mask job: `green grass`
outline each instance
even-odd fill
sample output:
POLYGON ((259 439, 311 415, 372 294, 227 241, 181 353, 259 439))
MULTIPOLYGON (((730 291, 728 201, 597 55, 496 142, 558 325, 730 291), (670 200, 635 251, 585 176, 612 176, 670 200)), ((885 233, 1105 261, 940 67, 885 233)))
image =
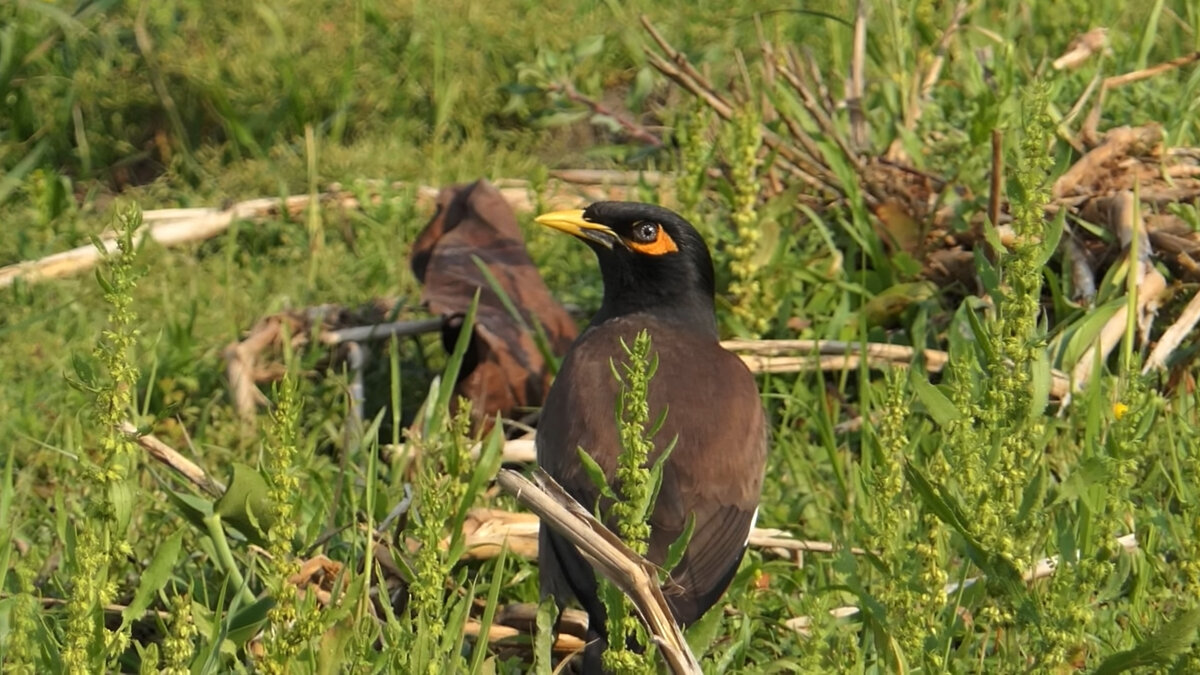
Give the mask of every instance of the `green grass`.
MULTIPOLYGON (((689 207, 716 245, 722 333, 886 341, 950 350, 953 367, 931 380, 922 370, 762 376, 759 382, 772 424, 772 449, 760 523, 839 545, 839 553, 805 555, 804 566, 752 551, 726 599, 735 611, 698 627, 707 669, 731 672, 1114 672, 1135 665, 1195 671, 1200 547, 1200 398, 1137 373, 1142 344, 1123 347, 1062 415, 1041 404, 1047 366, 1069 367, 1096 326, 1092 309, 1069 302, 1057 254, 1043 268, 1035 245, 1000 259, 1002 278, 979 271, 1001 314, 983 312, 963 289, 917 291, 910 263, 884 253, 865 209, 798 210, 794 192, 747 204, 745 174, 699 187, 689 207), (1039 558, 1060 554, 1065 561, 1054 576, 1028 585, 1013 577, 1039 558), (751 280, 768 289, 749 313, 733 311, 731 285, 751 280), (875 321, 870 303, 891 293, 913 297, 888 321, 875 321), (1139 549, 1118 552, 1113 537, 1137 531, 1139 549), (944 597, 941 586, 982 575, 986 580, 944 597), (831 619, 826 611, 846 604, 864 608, 852 619, 831 619), (806 638, 784 625, 795 616, 814 617, 806 638), (729 222, 763 227, 752 247, 729 222), (1053 339, 1052 360, 1033 359, 1053 339), (861 415, 861 431, 836 430, 861 415)), ((435 339, 407 340, 376 356, 373 375, 385 400, 382 425, 409 424, 429 396, 420 462, 380 464, 373 435, 347 435, 347 384, 341 372, 310 378, 321 354, 303 350, 291 359, 297 390, 291 420, 240 422, 227 395, 221 351, 265 314, 324 303, 353 307, 377 297, 400 297, 405 316, 419 312, 406 252, 428 217, 409 190, 388 190, 360 212, 323 211, 318 232, 286 219, 240 224, 207 242, 167 250, 149 242, 137 250, 133 350, 116 365, 92 355, 111 319, 103 291, 92 274, 0 290, 0 633, 0 662, 15 672, 62 669, 69 610, 32 599, 68 598, 79 585, 88 547, 104 552, 112 602, 164 612, 158 618, 132 617, 135 646, 93 647, 90 663, 126 671, 158 667, 222 673, 252 669, 259 640, 270 649, 259 666, 309 671, 439 668, 454 660, 463 670, 519 672, 521 660, 471 649, 458 627, 471 605, 537 601, 536 565, 516 557, 466 565, 428 545, 419 553, 366 535, 414 486, 418 495, 405 534, 429 544, 472 505, 514 506, 508 499, 483 497, 482 472, 461 459, 467 440, 430 381, 447 358, 435 339), (120 517, 123 493, 101 474, 117 464, 102 442, 111 429, 93 413, 98 393, 69 385, 80 378, 114 392, 109 373, 124 364, 137 369, 131 415, 222 480, 264 473, 268 502, 294 526, 281 541, 247 523, 244 503, 211 505, 161 466, 139 459, 127 482, 134 499, 128 525, 120 517), (295 565, 286 553, 327 555, 353 572, 336 609, 317 613, 311 597, 273 610, 261 601, 295 565), (372 605, 361 566, 382 545, 421 599, 413 606, 372 605), (299 487, 285 509, 280 477, 287 463, 299 487), (445 593, 431 580, 448 578, 459 592, 445 593), (111 538, 83 546, 83 532, 111 538)), ((719 84, 735 79, 735 48, 755 64, 755 10, 769 39, 811 49, 838 98, 852 38, 850 2, 801 7, 762 0, 747 4, 467 2, 92 2, 75 8, 30 0, 0 8, 0 265, 62 251, 113 225, 118 199, 149 209, 307 192, 312 185, 382 179, 437 185, 485 176, 542 180, 552 168, 587 166, 694 171, 698 162, 736 163, 747 135, 714 131, 710 155, 644 152, 545 87, 563 81, 651 126, 685 123, 694 105, 647 70, 637 16, 644 12, 719 84)), ((1096 76, 1125 72, 1200 49, 1200 9, 1184 0, 1149 3, 1097 2, 1025 3, 988 0, 974 8, 914 131, 900 122, 913 73, 928 60, 952 9, 933 2, 873 3, 868 52, 870 147, 883 149, 898 136, 919 168, 955 178, 972 191, 959 207, 964 217, 985 208, 991 130, 1004 129, 1009 195, 1033 194, 1077 158, 1061 138, 1050 145, 1048 175, 1040 172, 1031 113, 1042 106, 1056 124, 1096 76), (1108 26, 1112 53, 1067 74, 1048 67, 1074 35, 1096 26, 1108 26)), ((1109 92, 1100 128, 1159 121, 1171 146, 1196 146, 1200 73, 1194 66, 1109 92)), ((523 221, 530 251, 559 300, 595 309, 600 278, 589 253, 566 238, 545 236, 523 221)), ((1096 307, 1128 298, 1125 277, 1109 273, 1096 307)), ((1156 324, 1159 332, 1194 290, 1186 286, 1156 324)))

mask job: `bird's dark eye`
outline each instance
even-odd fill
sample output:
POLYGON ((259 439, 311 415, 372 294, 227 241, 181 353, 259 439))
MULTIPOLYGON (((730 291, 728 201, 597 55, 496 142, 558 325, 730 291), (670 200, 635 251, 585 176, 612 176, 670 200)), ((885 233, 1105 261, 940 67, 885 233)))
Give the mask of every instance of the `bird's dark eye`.
POLYGON ((632 231, 631 237, 635 242, 647 244, 654 243, 658 238, 660 226, 656 223, 645 221, 634 224, 632 231))

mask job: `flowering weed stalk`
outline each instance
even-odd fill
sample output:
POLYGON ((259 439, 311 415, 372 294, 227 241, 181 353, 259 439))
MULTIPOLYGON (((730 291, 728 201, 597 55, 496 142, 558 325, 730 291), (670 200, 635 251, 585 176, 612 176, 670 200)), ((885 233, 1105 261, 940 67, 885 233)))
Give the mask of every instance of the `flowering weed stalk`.
MULTIPOLYGON (((614 491, 617 498, 611 509, 617 533, 632 550, 643 555, 647 552, 650 533, 648 520, 653 508, 656 481, 654 468, 661 472, 662 456, 652 469, 650 465, 654 430, 662 421, 652 427, 649 403, 649 385, 658 367, 657 353, 652 351, 652 338, 644 329, 635 338, 632 345, 621 343, 627 359, 620 364, 611 363, 613 374, 620 386, 616 408, 622 449, 618 458, 614 491)), ((606 669, 619 674, 648 673, 648 659, 627 649, 628 637, 639 636, 644 645, 644 631, 638 621, 630 600, 619 589, 602 579, 600 593, 607 612, 608 648, 602 658, 606 669)))
MULTIPOLYGON (((103 664, 120 655, 129 644, 128 630, 107 631, 99 615, 103 607, 115 601, 117 588, 110 571, 113 561, 133 554, 127 538, 133 512, 135 491, 134 476, 138 456, 134 445, 120 428, 130 412, 138 371, 130 352, 138 335, 132 295, 136 282, 134 234, 141 225, 141 212, 135 205, 120 208, 116 217, 116 251, 106 258, 106 269, 95 274, 109 308, 106 328, 102 329, 95 353, 103 372, 97 376, 81 361, 76 362, 80 383, 94 394, 94 419, 101 436, 91 464, 84 464, 87 494, 83 519, 76 522, 72 581, 62 656, 64 670, 70 673, 88 673, 103 669, 103 664)), ((106 252, 107 248, 96 239, 96 246, 106 252)))
POLYGON ((293 661, 324 628, 320 613, 309 603, 298 599, 297 588, 287 580, 299 569, 293 555, 293 541, 296 535, 295 500, 300 488, 297 472, 299 419, 302 405, 299 399, 294 376, 287 372, 278 385, 276 402, 264 451, 265 473, 268 484, 268 502, 272 511, 271 526, 267 534, 270 556, 264 579, 276 601, 268 614, 269 628, 264 643, 264 658, 256 665, 266 673, 290 673, 293 661))

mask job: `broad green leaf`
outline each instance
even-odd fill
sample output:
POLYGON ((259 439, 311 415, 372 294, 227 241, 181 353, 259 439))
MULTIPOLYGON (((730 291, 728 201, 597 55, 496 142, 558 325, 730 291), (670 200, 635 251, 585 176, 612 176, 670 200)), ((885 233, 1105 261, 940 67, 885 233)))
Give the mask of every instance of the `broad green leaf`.
POLYGON ((201 532, 206 531, 205 519, 213 514, 213 504, 204 498, 189 494, 177 492, 173 490, 166 490, 165 493, 168 499, 174 506, 179 515, 195 526, 201 532))
POLYGON ((150 563, 140 576, 139 583, 133 599, 122 612, 122 625, 127 628, 135 620, 141 617, 156 595, 166 584, 179 557, 184 531, 177 530, 157 545, 154 556, 150 563))
POLYGON ((1060 500, 1078 499, 1093 512, 1098 512, 1103 506, 1102 501, 1091 487, 1105 484, 1111 476, 1111 471, 1107 461, 1100 457, 1089 457, 1080 461, 1062 483, 1058 490, 1060 500))
POLYGON ((685 636, 689 646, 696 656, 700 657, 707 653, 718 638, 723 625, 724 613, 720 602, 713 607, 687 628, 685 636))
POLYGON ((273 511, 270 507, 267 483, 259 471, 245 464, 234 462, 231 468, 230 478, 226 492, 215 504, 215 511, 225 521, 235 527, 247 537, 261 544, 265 542, 263 538, 273 524, 273 511))
POLYGON ((1160 666, 1165 666, 1191 646, 1195 640, 1197 630, 1200 626, 1200 608, 1194 608, 1181 614, 1152 634, 1134 648, 1112 655, 1097 668, 1094 675, 1114 675, 1137 668, 1160 666))
POLYGON ((110 483, 108 487, 108 494, 115 522, 116 531, 125 534, 128 530, 132 515, 135 497, 134 487, 130 478, 124 478, 110 483))
POLYGON ((1125 298, 1121 297, 1111 301, 1092 310, 1086 316, 1071 333, 1060 361, 1060 367, 1067 368, 1073 368, 1089 347, 1095 343, 1103 327, 1117 312, 1125 303, 1125 298))
POLYGON ((265 596, 255 602, 240 609, 229 618, 228 627, 226 638, 239 647, 243 645, 257 634, 266 623, 268 612, 277 604, 272 596, 265 596))

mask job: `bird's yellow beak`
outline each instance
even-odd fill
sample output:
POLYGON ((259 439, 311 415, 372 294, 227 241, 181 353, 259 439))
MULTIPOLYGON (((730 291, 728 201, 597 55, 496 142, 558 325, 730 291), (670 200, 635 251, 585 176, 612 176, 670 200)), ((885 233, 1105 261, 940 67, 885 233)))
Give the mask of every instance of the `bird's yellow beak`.
POLYGON ((583 216, 584 210, 563 210, 544 214, 535 218, 536 223, 564 232, 585 240, 597 243, 611 249, 620 239, 612 229, 604 225, 585 220, 583 216))

